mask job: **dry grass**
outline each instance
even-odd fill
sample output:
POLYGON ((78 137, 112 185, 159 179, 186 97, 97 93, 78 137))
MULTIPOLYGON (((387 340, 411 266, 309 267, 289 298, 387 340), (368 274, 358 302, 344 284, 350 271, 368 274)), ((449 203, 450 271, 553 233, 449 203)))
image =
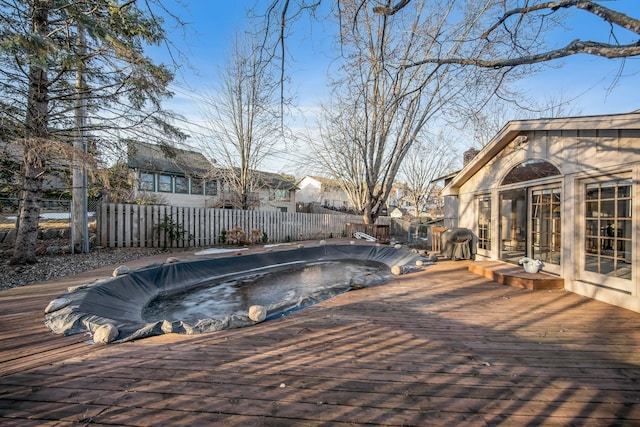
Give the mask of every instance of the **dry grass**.
MULTIPOLYGON (((68 228, 70 224, 68 219, 60 220, 55 219, 51 220, 39 220, 39 229, 62 228, 68 228)), ((15 221, 6 221, 0 220, 0 230, 9 230, 15 228, 15 221)))

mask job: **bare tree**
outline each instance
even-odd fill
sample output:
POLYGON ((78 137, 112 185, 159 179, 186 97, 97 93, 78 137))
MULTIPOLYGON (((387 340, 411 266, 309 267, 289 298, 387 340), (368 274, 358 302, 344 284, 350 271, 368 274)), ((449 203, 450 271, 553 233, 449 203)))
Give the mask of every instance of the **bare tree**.
POLYGON ((205 98, 203 105, 203 113, 207 120, 208 135, 204 137, 203 145, 220 168, 217 172, 220 179, 223 183, 223 200, 240 209, 250 209, 258 202, 252 195, 253 190, 259 185, 259 168, 266 158, 273 154, 272 150, 281 135, 279 112, 277 107, 279 80, 273 73, 272 64, 263 57, 264 51, 255 39, 237 37, 227 58, 225 67, 221 69, 219 89, 205 98))
POLYGON ((483 148, 510 120, 523 120, 544 117, 550 118, 571 116, 580 114, 580 109, 574 106, 571 99, 567 99, 561 94, 550 97, 542 101, 530 99, 523 95, 516 93, 505 95, 503 90, 501 95, 492 98, 487 102, 474 109, 471 105, 460 111, 456 117, 457 121, 452 121, 449 125, 460 132, 461 138, 465 138, 469 145, 483 148))
POLYGON ((332 108, 325 106, 322 110, 322 116, 319 120, 317 131, 307 136, 306 140, 311 151, 306 156, 302 156, 304 169, 316 171, 323 175, 330 177, 345 194, 352 209, 359 213, 363 212, 366 199, 365 170, 365 164, 358 147, 353 141, 357 136, 359 125, 357 118, 348 114, 337 114, 332 108))
MULTIPOLYGON (((457 12, 449 1, 431 2, 427 11, 424 1, 414 1, 400 13, 389 15, 376 14, 355 0, 341 2, 340 16, 343 30, 341 34, 343 58, 341 73, 336 76, 330 104, 325 108, 323 141, 316 142, 315 157, 324 171, 328 171, 332 178, 351 187, 351 194, 366 223, 373 223, 382 212, 397 174, 412 145, 439 115, 460 102, 467 92, 473 91, 478 98, 489 97, 508 76, 507 71, 491 72, 468 68, 438 64, 407 68, 398 65, 426 51, 439 51, 443 48, 433 36, 444 32, 462 41, 471 24, 450 26, 449 17, 457 12)), ((471 23, 484 4, 475 6, 472 1, 465 12, 471 23)), ((459 44, 447 47, 453 52, 463 46, 459 44)))
POLYGON ((414 206, 414 216, 418 217, 426 208, 435 195, 436 185, 434 180, 453 170, 456 154, 451 139, 441 132, 436 137, 421 141, 413 145, 407 157, 401 167, 400 176, 405 181, 404 196, 414 206))

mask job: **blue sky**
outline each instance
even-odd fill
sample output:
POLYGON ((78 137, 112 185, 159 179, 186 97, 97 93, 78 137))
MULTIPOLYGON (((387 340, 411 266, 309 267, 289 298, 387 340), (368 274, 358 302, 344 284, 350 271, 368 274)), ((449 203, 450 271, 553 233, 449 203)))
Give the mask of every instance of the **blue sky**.
MULTIPOLYGON (((190 25, 184 30, 177 29, 170 32, 171 41, 189 58, 189 64, 194 69, 184 68, 174 87, 177 96, 168 104, 169 108, 193 121, 197 121, 199 116, 198 96, 204 90, 212 90, 216 83, 219 67, 223 66, 224 55, 236 33, 245 29, 248 23, 247 12, 257 4, 263 6, 267 2, 254 0, 214 1, 167 0, 167 7, 190 25), (186 7, 179 6, 181 1, 186 7)), ((519 86, 532 96, 542 101, 550 98, 572 100, 571 111, 584 115, 623 113, 640 109, 640 57, 617 60, 609 60, 586 55, 578 55, 550 63, 544 71, 520 81, 519 86)), ((313 111, 327 92, 325 83, 331 56, 333 29, 329 23, 312 23, 304 18, 292 29, 293 35, 287 39, 289 52, 293 60, 287 66, 292 79, 292 91, 297 94, 302 111, 313 111)), ((596 37, 595 28, 606 32, 607 28, 585 13, 579 13, 565 24, 571 31, 559 28, 552 38, 557 41, 568 41, 580 36, 587 39, 596 37)), ((607 6, 623 11, 635 17, 640 17, 640 0, 617 0, 602 3, 607 6)), ((280 160, 264 168, 275 172, 288 169, 295 160, 284 152, 280 156, 280 160)), ((162 52, 155 50, 150 53, 164 61, 162 52)), ((323 0, 324 4, 328 6, 330 0, 323 0)))

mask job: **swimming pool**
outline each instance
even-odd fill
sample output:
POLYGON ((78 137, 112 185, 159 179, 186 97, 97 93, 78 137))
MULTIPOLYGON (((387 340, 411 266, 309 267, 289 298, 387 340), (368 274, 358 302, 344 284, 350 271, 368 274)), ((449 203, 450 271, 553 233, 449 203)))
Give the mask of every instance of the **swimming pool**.
POLYGON ((220 258, 205 258, 196 260, 152 265, 118 277, 105 279, 73 289, 52 302, 45 312, 45 323, 53 332, 66 335, 93 332, 102 325, 113 325, 117 330, 117 341, 121 342, 166 333, 194 334, 256 324, 246 313, 251 306, 262 306, 267 312, 267 319, 280 316, 350 290, 381 283, 393 276, 390 270, 409 271, 425 260, 413 252, 386 246, 356 245, 321 245, 315 246, 220 258))

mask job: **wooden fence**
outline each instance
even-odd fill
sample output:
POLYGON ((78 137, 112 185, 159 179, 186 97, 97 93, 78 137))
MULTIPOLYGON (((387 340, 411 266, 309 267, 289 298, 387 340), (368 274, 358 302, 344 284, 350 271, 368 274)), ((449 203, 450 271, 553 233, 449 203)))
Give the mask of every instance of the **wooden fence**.
MULTIPOLYGON (((102 203, 97 210, 97 242, 104 247, 204 247, 222 244, 221 238, 228 238, 230 231, 238 227, 246 234, 247 238, 272 243, 338 237, 344 236, 346 223, 362 222, 361 216, 337 214, 316 214, 198 208, 166 206, 146 206, 126 204, 112 204, 102 203)), ((389 218, 379 218, 378 223, 388 223, 389 218)))

